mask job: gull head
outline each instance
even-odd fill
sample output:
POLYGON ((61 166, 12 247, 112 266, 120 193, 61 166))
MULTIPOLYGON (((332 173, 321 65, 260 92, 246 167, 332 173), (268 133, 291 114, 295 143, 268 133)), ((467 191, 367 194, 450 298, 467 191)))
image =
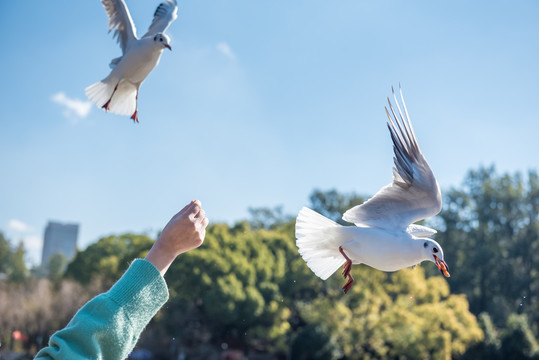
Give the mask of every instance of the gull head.
POLYGON ((431 261, 435 263, 438 268, 442 273, 446 277, 451 277, 448 271, 448 267, 444 259, 444 255, 443 250, 439 244, 435 241, 430 239, 423 239, 423 251, 426 259, 431 261))
POLYGON ((162 33, 158 33, 154 36, 153 40, 158 46, 162 46, 163 48, 167 48, 170 50, 171 50, 170 41, 169 37, 166 35, 162 33))

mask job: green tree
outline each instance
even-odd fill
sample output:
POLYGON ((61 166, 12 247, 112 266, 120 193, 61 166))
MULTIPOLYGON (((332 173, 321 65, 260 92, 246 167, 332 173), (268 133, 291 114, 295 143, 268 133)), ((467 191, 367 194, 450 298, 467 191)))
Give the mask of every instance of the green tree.
POLYGON ((195 343, 204 341, 217 344, 226 343, 234 347, 247 348, 254 345, 264 349, 283 349, 286 345, 286 337, 291 328, 288 322, 290 312, 280 289, 286 280, 287 260, 287 253, 292 251, 290 236, 281 231, 260 229, 253 232, 245 221, 233 227, 223 224, 216 224, 208 228, 204 245, 200 248, 182 255, 170 268, 167 277, 174 303, 168 310, 175 313, 171 316, 164 316, 164 320, 173 319, 173 323, 167 325, 169 329, 182 332, 170 335, 181 335, 186 342, 195 343), (197 322, 193 322, 193 314, 196 314, 197 322), (193 329, 194 324, 198 330, 193 329))
POLYGON ((511 314, 508 318, 506 327, 501 334, 501 354, 503 359, 512 360, 539 359, 539 345, 528 325, 527 317, 524 315, 511 314))
POLYGON ((27 269, 24 261, 25 251, 23 243, 21 242, 15 247, 12 246, 8 239, 7 240, 0 231, 0 274, 6 274, 10 282, 15 282, 20 283, 26 281, 28 277, 28 269, 27 269))
POLYGON ((273 208, 264 207, 258 208, 249 208, 248 210, 250 215, 249 224, 252 229, 274 229, 283 225, 293 219, 290 215, 285 215, 283 212, 282 206, 278 206, 273 208))
POLYGON ((4 236, 2 232, 0 232, 0 274, 7 274, 9 270, 9 266, 11 254, 11 249, 10 244, 6 238, 4 236))
POLYGON ((68 262, 67 258, 61 253, 56 253, 50 257, 48 262, 46 271, 48 279, 55 285, 59 285, 64 275, 68 262))
POLYGON ((485 334, 485 338, 482 342, 471 347, 460 359, 461 360, 489 359, 490 360, 539 360, 539 345, 532 332, 529 326, 528 320, 525 315, 511 314, 508 319, 507 324, 503 330, 499 331, 495 328, 487 313, 482 313, 479 317, 481 326, 485 334))
POLYGON ((442 229, 435 237, 444 246, 446 259, 453 269, 450 283, 454 292, 464 292, 468 297, 472 312, 476 314, 487 311, 491 316, 496 326, 503 327, 509 315, 515 312, 527 314, 536 333, 539 328, 539 178, 536 172, 530 171, 525 180, 521 175, 497 174, 493 166, 469 172, 462 189, 452 189, 446 192, 443 209, 440 215, 442 229))
POLYGON ((347 359, 450 359, 462 354, 472 345, 482 340, 483 334, 475 318, 469 311, 466 299, 463 295, 451 295, 446 281, 441 276, 426 278, 422 267, 418 267, 414 270, 402 270, 395 273, 386 273, 361 265, 355 269, 356 284, 348 294, 343 295, 338 286, 342 283, 341 276, 334 276, 328 280, 339 284, 326 296, 304 304, 301 310, 302 317, 310 324, 317 324, 328 330, 336 339, 347 359))
POLYGON ((106 287, 112 285, 123 273, 135 258, 143 258, 152 246, 154 240, 145 235, 128 234, 119 235, 113 235, 99 239, 97 242, 90 245, 83 251, 78 251, 75 257, 66 269, 66 276, 75 280, 83 284, 89 284, 92 280, 101 279, 106 287))
POLYGON ((295 337, 292 342, 290 350, 290 358, 296 360, 333 360, 340 359, 342 355, 337 344, 334 337, 327 331, 320 326, 310 324, 301 328, 301 329, 295 337))
POLYGON ((467 351, 461 356, 457 358, 460 360, 475 360, 480 359, 501 360, 501 355, 500 350, 501 346, 501 342, 499 338, 499 333, 496 328, 495 328, 489 315, 485 312, 480 314, 478 318, 480 326, 484 333, 484 337, 483 341, 474 345, 467 349, 467 351))

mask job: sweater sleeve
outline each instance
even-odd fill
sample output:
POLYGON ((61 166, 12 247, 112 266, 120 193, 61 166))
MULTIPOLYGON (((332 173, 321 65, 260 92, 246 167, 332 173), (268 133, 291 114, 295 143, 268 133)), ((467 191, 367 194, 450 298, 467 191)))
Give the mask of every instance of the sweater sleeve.
POLYGON ((66 327, 52 335, 49 341, 49 346, 40 350, 34 360, 51 359, 125 359, 132 350, 144 328, 167 300, 169 295, 165 281, 153 264, 145 260, 137 259, 131 265, 121 278, 114 284, 108 292, 98 295, 83 306, 75 315, 66 327))

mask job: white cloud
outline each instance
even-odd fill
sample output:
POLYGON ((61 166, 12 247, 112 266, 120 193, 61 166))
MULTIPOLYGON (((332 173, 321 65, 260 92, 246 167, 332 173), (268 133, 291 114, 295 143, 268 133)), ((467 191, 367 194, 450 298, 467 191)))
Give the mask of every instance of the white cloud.
POLYGON ((41 260, 41 255, 43 243, 42 236, 37 234, 33 227, 17 219, 10 219, 5 228, 6 232, 5 233, 6 238, 10 240, 12 245, 17 246, 21 241, 23 244, 26 252, 25 257, 28 266, 39 265, 41 260))
POLYGON ((65 111, 64 110, 64 114, 68 119, 75 115, 80 118, 84 118, 88 115, 91 110, 92 103, 89 101, 85 101, 78 99, 74 98, 70 98, 63 92, 58 92, 51 97, 52 101, 63 106, 65 111))
POLYGON ((221 42, 216 45, 217 50, 227 57, 232 60, 234 60, 236 57, 234 53, 227 42, 221 42))
POLYGON ((8 230, 19 232, 26 232, 32 229, 28 226, 28 225, 21 221, 14 219, 10 219, 7 225, 8 230))

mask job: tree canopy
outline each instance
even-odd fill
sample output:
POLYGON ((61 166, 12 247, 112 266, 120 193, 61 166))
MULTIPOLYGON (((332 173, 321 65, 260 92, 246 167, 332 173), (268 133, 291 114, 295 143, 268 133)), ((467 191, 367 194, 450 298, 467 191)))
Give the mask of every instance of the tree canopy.
POLYGON ((452 189, 446 192, 443 210, 440 216, 441 230, 435 237, 446 249, 446 260, 453 265, 452 279, 448 280, 453 291, 467 295, 472 313, 488 312, 497 327, 504 327, 511 313, 527 314, 535 333, 539 332, 539 178, 536 172, 530 171, 527 176, 506 174, 498 175, 493 166, 469 172, 462 189, 452 189))
MULTIPOLYGON (((306 359, 538 359, 539 295, 539 176, 532 170, 526 175, 497 174, 494 167, 470 171, 461 187, 445 190, 443 211, 427 223, 440 231, 433 237, 444 247, 446 260, 451 268, 452 278, 444 279, 432 263, 388 274, 363 265, 354 268, 355 286, 345 296, 341 289, 343 279, 339 271, 324 282, 313 274, 298 253, 294 235, 295 219, 278 208, 250 209, 251 219, 233 224, 213 224, 208 227, 204 244, 199 248, 181 255, 173 264, 166 275, 171 297, 143 334, 141 344, 152 350, 156 357, 166 359, 176 357, 181 352, 194 359, 218 358, 220 349, 239 349, 249 354, 260 352, 279 358, 306 359)), ((35 339, 41 338, 63 324, 80 305, 78 294, 84 294, 83 299, 107 288, 119 278, 134 258, 145 256, 155 240, 146 235, 128 234, 106 236, 76 254, 62 278, 63 261, 60 257, 49 270, 49 279, 31 279, 24 265, 24 248, 13 246, 0 234, 0 273, 7 274, 0 282, 0 313, 5 314, 10 306, 21 305, 7 316, 0 317, 0 340, 6 339, 6 329, 23 329, 35 339), (52 318, 48 314, 59 313, 59 318, 52 318), (38 304, 31 299, 46 299, 38 304)), ((362 202, 366 198, 353 194, 342 194, 335 190, 312 192, 310 207, 339 222, 344 210, 362 202)))

